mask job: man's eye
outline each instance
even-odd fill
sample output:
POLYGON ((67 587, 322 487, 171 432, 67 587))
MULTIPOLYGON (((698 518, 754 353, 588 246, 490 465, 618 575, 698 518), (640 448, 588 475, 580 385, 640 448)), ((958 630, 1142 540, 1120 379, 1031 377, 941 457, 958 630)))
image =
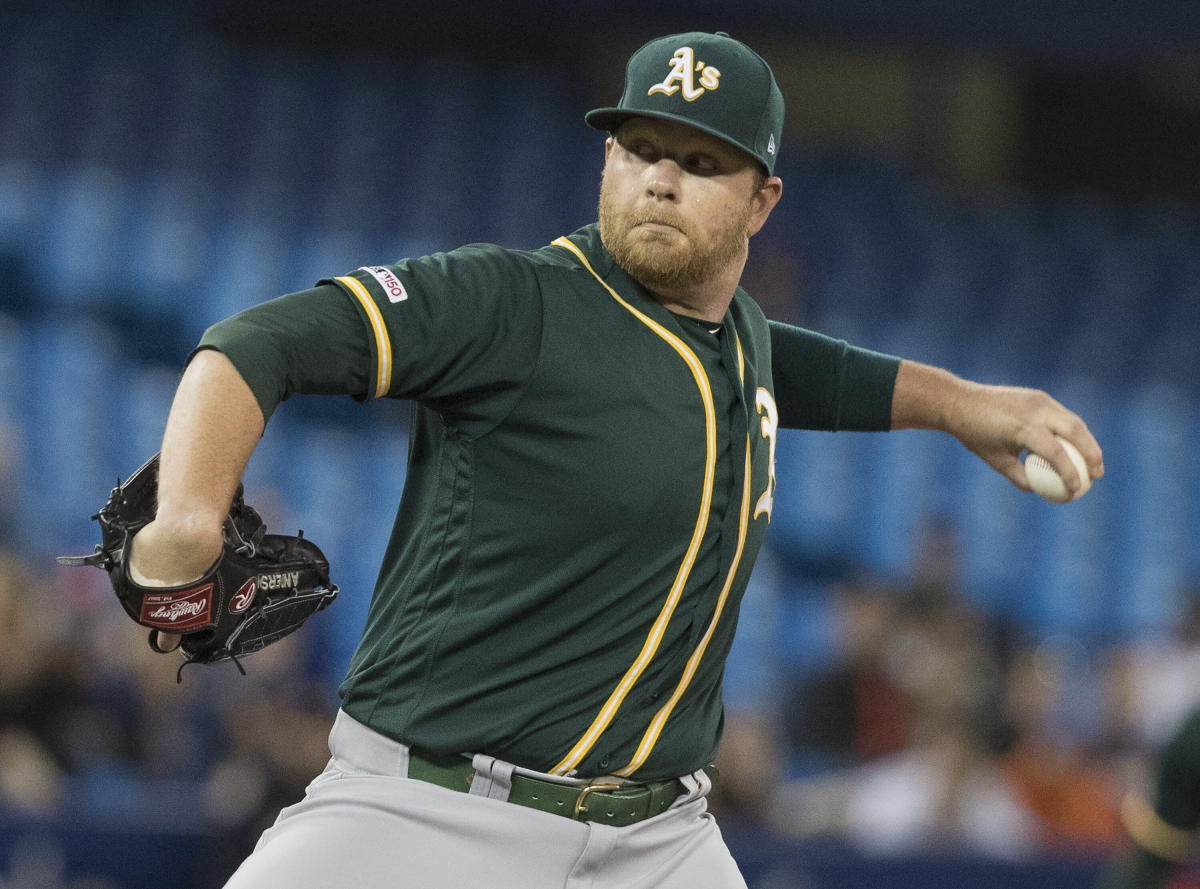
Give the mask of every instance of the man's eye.
POLYGON ((698 174, 709 175, 719 172, 719 165, 714 158, 706 156, 692 156, 687 159, 687 166, 689 170, 698 174))
POLYGON ((650 160, 657 160, 658 156, 657 150, 649 143, 641 142, 634 145, 632 150, 634 154, 643 159, 650 160))

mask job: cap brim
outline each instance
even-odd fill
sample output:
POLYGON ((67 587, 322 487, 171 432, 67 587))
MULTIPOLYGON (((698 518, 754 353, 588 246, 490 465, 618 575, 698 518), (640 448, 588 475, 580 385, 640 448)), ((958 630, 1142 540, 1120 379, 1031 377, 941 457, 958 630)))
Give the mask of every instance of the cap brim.
POLYGON ((609 107, 592 110, 585 115, 585 122, 593 128, 610 132, 617 128, 622 122, 635 115, 627 110, 609 107))
POLYGON ((679 123, 713 136, 737 148, 765 167, 767 163, 746 146, 734 141, 718 130, 683 116, 670 113, 624 109, 612 107, 593 109, 584 116, 586 123, 595 129, 612 132, 628 119, 635 117, 655 118, 679 123))

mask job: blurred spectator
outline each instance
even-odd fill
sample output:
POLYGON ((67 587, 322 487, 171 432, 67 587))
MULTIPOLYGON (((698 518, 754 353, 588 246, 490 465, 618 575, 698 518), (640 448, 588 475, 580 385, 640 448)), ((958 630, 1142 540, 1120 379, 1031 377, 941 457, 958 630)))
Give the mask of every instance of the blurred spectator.
POLYGON ((997 703, 1000 695, 1002 662, 995 645, 998 635, 982 614, 965 602, 957 588, 932 584, 913 587, 899 600, 895 617, 889 623, 887 644, 889 668, 894 680, 917 706, 942 710, 953 709, 971 720, 982 737, 991 742, 998 727, 997 703))
POLYGON ((825 765, 847 765, 898 751, 905 745, 911 700, 892 674, 888 641, 896 610, 894 595, 862 577, 839 585, 835 590, 834 603, 840 643, 836 664, 801 683, 784 714, 787 737, 793 748, 808 757, 817 754, 825 765))
POLYGON ((1093 670, 1080 642, 1057 636, 1017 655, 1008 674, 1005 712, 1012 735, 1009 749, 1002 760, 1009 779, 1022 804, 1035 816, 1041 851, 1058 855, 1091 856, 1106 854, 1120 838, 1119 806, 1121 786, 1112 761, 1106 756, 1103 727, 1091 714, 1100 706, 1100 675, 1093 670))
POLYGON ((769 802, 784 770, 783 748, 774 714, 742 711, 727 716, 716 764, 718 777, 709 801, 711 809, 725 824, 735 819, 765 829, 769 802))
POLYGON ((963 708, 952 691, 940 701, 925 700, 912 720, 910 742, 905 750, 860 768, 847 793, 844 828, 848 839, 859 849, 871 855, 911 854, 915 852, 972 853, 1005 860, 1025 859, 1036 850, 1037 825, 1004 776, 972 709, 963 708))
POLYGON ((43 815, 56 811, 62 800, 65 763, 61 750, 54 750, 55 725, 63 708, 70 706, 78 691, 64 680, 55 633, 58 616, 51 601, 46 609, 37 607, 38 585, 32 572, 13 554, 0 549, 0 625, 4 634, 4 645, 0 646, 0 806, 28 814, 43 815))
POLYGON ((1123 674, 1127 724, 1138 743, 1153 749, 1162 748, 1190 710, 1200 703, 1200 638, 1200 578, 1181 585, 1177 597, 1180 607, 1180 615, 1172 632, 1165 638, 1158 635, 1143 637, 1129 647, 1119 666, 1123 674))
POLYGON ((211 690, 220 732, 220 754, 206 775, 204 792, 206 811, 212 822, 228 832, 226 871, 230 874, 252 849, 260 834, 271 824, 280 809, 299 801, 308 782, 323 769, 329 757, 327 739, 335 707, 332 687, 305 674, 303 637, 297 633, 247 658, 247 669, 253 669, 253 683, 225 683, 211 690))
POLYGON ((195 781, 207 823, 230 833, 230 870, 279 809, 299 799, 309 778, 320 771, 328 755, 326 738, 334 707, 333 687, 306 672, 306 641, 301 633, 247 659, 248 680, 229 668, 190 668, 177 683, 176 660, 152 653, 142 630, 127 621, 100 572, 63 571, 41 575, 16 554, 0 549, 0 623, 5 639, 0 648, 0 811, 41 818, 75 818, 137 817, 157 781, 175 789, 195 781))
POLYGON ((840 836, 865 853, 877 855, 937 850, 966 850, 1001 859, 1021 859, 1036 850, 1036 819, 1020 801, 997 757, 1000 658, 991 650, 983 621, 946 582, 953 577, 945 548, 939 548, 938 570, 922 575, 924 584, 900 593, 860 580, 840 586, 837 598, 845 662, 799 688, 788 735, 802 755, 814 748, 831 754, 824 767, 784 785, 773 802, 773 821, 785 834, 840 836))

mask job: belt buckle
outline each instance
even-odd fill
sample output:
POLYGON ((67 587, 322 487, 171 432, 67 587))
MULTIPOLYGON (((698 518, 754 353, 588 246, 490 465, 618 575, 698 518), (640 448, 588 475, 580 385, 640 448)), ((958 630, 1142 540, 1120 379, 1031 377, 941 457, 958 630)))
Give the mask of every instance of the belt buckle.
POLYGON ((574 804, 572 819, 579 820, 581 814, 588 810, 584 803, 588 794, 597 791, 607 791, 618 790, 623 786, 618 783, 598 783, 594 781, 589 783, 581 788, 574 804))

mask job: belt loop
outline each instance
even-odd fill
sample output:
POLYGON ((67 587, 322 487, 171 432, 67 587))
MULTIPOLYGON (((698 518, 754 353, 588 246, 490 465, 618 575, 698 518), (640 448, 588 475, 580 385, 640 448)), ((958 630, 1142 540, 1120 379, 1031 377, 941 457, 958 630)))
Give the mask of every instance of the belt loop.
POLYGON ((410 749, 407 745, 397 743, 395 754, 396 758, 395 765, 395 770, 392 774, 399 775, 407 777, 409 773, 411 756, 410 749))
POLYGON ((692 773, 682 776, 678 779, 684 788, 686 792, 680 796, 671 804, 670 808, 674 808, 702 797, 706 797, 712 790, 712 779, 705 769, 699 769, 692 773))
POLYGON ((472 766, 475 771, 469 791, 470 794, 503 801, 508 800, 512 790, 512 777, 515 765, 481 754, 476 754, 472 759, 472 766))

